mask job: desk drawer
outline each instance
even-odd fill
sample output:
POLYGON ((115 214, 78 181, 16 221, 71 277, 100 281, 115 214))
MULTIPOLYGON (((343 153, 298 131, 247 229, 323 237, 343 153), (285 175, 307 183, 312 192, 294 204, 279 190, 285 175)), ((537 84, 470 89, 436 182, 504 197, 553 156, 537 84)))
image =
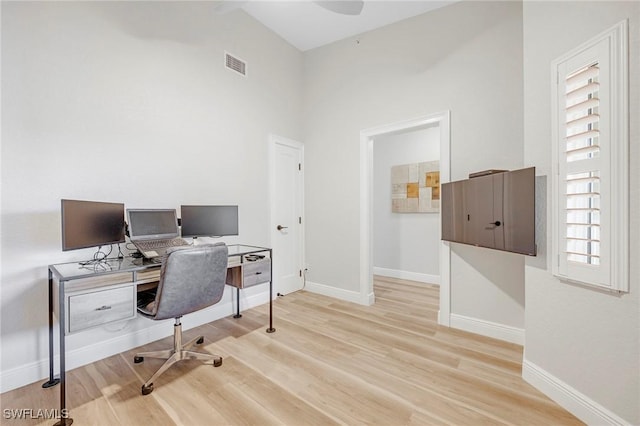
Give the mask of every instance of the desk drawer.
POLYGON ((243 275, 242 286, 244 288, 271 281, 271 266, 270 259, 267 258, 262 260, 245 262, 242 266, 242 271, 243 275))
POLYGON ((136 314, 136 292, 135 285, 128 285, 124 286, 113 287, 97 291, 72 294, 68 295, 67 310, 68 325, 67 330, 68 333, 74 333, 82 330, 116 321, 135 318, 136 314))

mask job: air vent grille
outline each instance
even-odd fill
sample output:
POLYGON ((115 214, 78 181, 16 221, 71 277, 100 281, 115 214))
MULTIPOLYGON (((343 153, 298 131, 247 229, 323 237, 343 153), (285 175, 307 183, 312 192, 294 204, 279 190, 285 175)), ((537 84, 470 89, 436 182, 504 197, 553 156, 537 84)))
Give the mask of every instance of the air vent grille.
POLYGON ((246 77, 246 63, 242 60, 229 54, 230 53, 225 53, 225 64, 227 68, 236 72, 246 77))

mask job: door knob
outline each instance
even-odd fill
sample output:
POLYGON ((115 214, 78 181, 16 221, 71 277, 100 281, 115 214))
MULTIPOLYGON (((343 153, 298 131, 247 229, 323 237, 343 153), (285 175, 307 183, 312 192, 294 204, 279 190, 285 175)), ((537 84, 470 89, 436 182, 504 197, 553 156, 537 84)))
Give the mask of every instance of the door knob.
POLYGON ((496 221, 489 224, 492 224, 490 225, 500 226, 501 224, 501 222, 500 221, 496 221))
POLYGON ((280 225, 278 225, 277 228, 277 230, 281 231, 281 230, 285 229, 289 228, 288 227, 280 225))

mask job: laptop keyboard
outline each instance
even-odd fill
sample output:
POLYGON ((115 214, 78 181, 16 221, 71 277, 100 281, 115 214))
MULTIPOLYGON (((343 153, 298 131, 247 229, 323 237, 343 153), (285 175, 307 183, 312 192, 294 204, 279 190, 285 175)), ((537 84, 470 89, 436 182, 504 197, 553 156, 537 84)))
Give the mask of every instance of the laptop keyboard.
POLYGON ((138 249, 142 251, 150 251, 160 249, 164 249, 173 247, 188 246, 189 244, 185 239, 181 238, 175 238, 173 239, 158 240, 136 241, 135 244, 138 249))

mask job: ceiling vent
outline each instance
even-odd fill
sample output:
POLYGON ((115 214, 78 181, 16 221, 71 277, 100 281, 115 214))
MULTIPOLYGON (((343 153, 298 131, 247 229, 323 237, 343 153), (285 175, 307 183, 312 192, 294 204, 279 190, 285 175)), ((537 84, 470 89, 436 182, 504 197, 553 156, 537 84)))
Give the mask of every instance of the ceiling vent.
POLYGON ((246 63, 242 60, 229 54, 230 53, 225 52, 225 66, 229 69, 234 71, 246 77, 246 63))

